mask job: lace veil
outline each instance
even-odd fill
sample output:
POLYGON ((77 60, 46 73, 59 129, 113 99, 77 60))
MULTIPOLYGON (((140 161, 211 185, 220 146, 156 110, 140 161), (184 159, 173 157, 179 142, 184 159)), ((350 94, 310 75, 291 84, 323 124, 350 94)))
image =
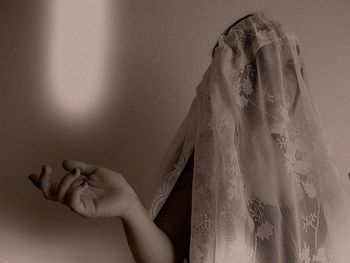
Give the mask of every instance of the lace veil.
POLYGON ((190 255, 190 263, 219 263, 240 262, 271 263, 350 262, 350 200, 346 178, 340 176, 332 160, 325 130, 321 126, 311 88, 308 83, 301 47, 293 31, 262 11, 254 13, 231 28, 226 35, 220 35, 212 61, 196 89, 196 95, 186 116, 176 133, 162 161, 158 171, 162 183, 148 206, 152 218, 156 217, 190 156, 194 150, 190 255))

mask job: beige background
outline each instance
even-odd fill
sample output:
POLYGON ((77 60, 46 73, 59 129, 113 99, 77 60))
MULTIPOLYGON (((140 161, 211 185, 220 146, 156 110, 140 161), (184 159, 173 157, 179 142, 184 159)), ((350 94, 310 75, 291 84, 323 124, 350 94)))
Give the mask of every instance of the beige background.
MULTIPOLYGON (((54 110, 55 104, 48 99, 48 59, 50 55, 48 40, 52 1, 42 0, 5 1, 0 0, 0 157, 1 179, 0 188, 0 263, 34 262, 64 263, 111 262, 133 262, 119 219, 88 220, 71 213, 69 209, 58 204, 44 200, 39 192, 32 186, 26 176, 33 172, 39 172, 40 166, 45 163, 53 166, 56 179, 65 174, 59 165, 62 159, 76 159, 106 166, 123 174, 142 198, 151 192, 153 183, 157 180, 154 176, 160 161, 175 131, 185 115, 195 94, 195 88, 210 61, 210 53, 220 33, 234 21, 250 12, 264 10, 294 29, 303 47, 310 84, 314 89, 322 120, 333 135, 337 166, 344 177, 349 170, 350 144, 347 136, 350 132, 349 100, 350 64, 350 4, 349 0, 237 1, 212 0, 142 1, 130 0, 108 1, 108 52, 106 80, 98 89, 104 90, 102 103, 90 114, 88 120, 65 118, 54 110)), ((79 103, 79 97, 72 92, 72 102, 79 103)), ((83 12, 87 6, 82 5, 79 12, 83 12)))

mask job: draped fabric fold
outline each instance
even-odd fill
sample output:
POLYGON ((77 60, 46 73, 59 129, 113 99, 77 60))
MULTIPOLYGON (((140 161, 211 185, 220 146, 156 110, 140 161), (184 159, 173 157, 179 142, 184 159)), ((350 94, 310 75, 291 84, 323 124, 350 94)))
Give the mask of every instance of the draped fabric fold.
POLYGON ((196 94, 189 111, 174 137, 161 163, 158 173, 161 185, 149 204, 150 215, 155 218, 165 201, 192 152, 194 151, 194 169, 193 174, 190 258, 190 263, 220 263, 239 262, 266 263, 324 262, 344 263, 350 261, 350 197, 346 187, 350 187, 345 177, 341 177, 333 162, 327 142, 329 136, 321 125, 312 90, 308 83, 301 46, 293 31, 264 12, 256 12, 231 28, 228 33, 219 37, 213 58, 196 90, 196 94))

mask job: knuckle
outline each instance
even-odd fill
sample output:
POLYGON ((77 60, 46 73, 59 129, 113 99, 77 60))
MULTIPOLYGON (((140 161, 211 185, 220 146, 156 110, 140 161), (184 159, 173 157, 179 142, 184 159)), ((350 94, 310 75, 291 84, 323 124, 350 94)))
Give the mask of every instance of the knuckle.
POLYGON ((72 189, 76 188, 78 186, 83 182, 83 179, 78 179, 72 183, 71 188, 69 191, 69 194, 72 190, 72 189))

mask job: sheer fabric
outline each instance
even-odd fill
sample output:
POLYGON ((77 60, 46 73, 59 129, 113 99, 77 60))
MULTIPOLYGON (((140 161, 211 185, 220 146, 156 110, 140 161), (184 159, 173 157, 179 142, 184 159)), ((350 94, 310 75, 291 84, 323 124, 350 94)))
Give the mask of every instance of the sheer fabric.
POLYGON ((149 205, 149 212, 154 219, 165 201, 192 152, 195 152, 193 177, 190 254, 190 263, 219 263, 238 262, 271 263, 350 262, 350 196, 346 188, 350 187, 345 177, 340 177, 333 161, 327 141, 329 136, 321 126, 311 87, 309 87, 300 45, 293 31, 283 25, 264 12, 256 12, 231 28, 227 35, 220 35, 212 61, 196 89, 196 95, 186 116, 176 133, 160 165, 158 173, 161 178, 161 185, 149 205))

